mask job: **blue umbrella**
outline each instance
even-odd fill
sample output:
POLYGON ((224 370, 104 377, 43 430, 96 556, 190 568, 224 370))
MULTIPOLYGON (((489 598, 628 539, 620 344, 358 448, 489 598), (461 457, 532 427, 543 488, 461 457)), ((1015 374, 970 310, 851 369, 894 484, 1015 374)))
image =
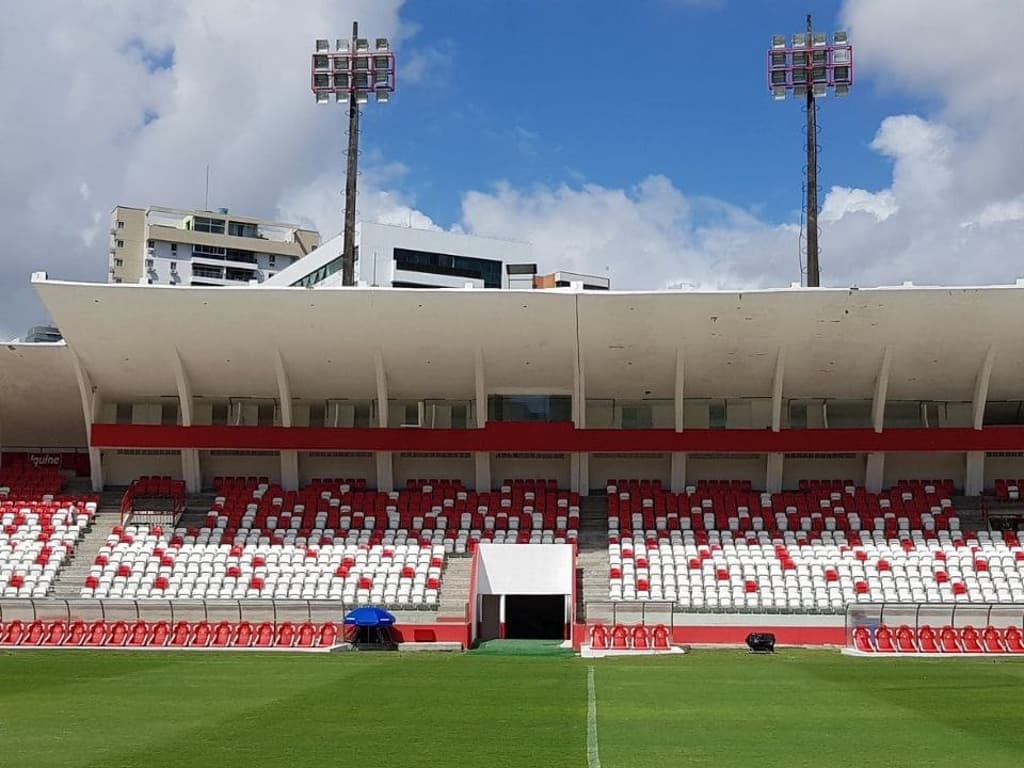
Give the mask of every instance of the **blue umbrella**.
POLYGON ((395 621, 395 617, 385 610, 375 607, 369 606, 365 606, 350 611, 344 618, 344 624, 348 626, 367 627, 389 627, 394 625, 395 621))

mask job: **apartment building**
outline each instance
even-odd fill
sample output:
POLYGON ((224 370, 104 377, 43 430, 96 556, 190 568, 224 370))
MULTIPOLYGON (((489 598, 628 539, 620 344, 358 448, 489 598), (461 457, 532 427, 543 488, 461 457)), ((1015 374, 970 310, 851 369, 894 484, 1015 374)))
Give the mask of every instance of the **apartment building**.
POLYGON ((224 208, 213 211, 175 209, 162 207, 135 208, 118 205, 111 211, 108 282, 204 286, 245 285, 263 282, 304 257, 320 245, 320 236, 318 232, 287 223, 273 222, 237 215, 224 208))

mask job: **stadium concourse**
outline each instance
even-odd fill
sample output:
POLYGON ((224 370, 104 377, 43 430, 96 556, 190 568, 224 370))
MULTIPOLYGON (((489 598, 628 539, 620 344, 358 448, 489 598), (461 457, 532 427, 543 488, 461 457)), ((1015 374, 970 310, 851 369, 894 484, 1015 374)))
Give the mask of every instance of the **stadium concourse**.
POLYGON ((278 288, 196 288, 62 283, 37 273, 32 281, 66 341, 0 348, 0 644, 10 647, 228 648, 330 650, 345 639, 344 611, 369 603, 395 612, 397 641, 462 647, 493 638, 550 638, 600 654, 669 652, 682 644, 740 643, 749 632, 773 632, 780 643, 847 646, 861 655, 1022 653, 1024 552, 1018 534, 1024 466, 1024 286, 692 293, 278 288))

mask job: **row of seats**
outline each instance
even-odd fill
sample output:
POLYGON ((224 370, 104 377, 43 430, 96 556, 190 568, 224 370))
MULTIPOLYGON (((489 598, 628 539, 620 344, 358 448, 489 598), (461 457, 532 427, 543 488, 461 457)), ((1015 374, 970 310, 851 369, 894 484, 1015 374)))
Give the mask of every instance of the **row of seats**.
POLYGON ((854 649, 864 653, 978 654, 986 653, 1007 654, 1024 654, 1024 634, 1019 627, 1013 626, 1002 628, 987 626, 979 630, 972 626, 957 628, 948 625, 939 628, 923 625, 917 629, 904 625, 892 628, 882 624, 872 628, 858 625, 853 632, 854 649))
POLYGON ((952 487, 949 481, 930 483, 907 482, 878 495, 852 485, 841 485, 838 481, 833 484, 819 483, 801 491, 770 494, 751 491, 743 484, 739 489, 704 483, 689 487, 686 493, 676 494, 662 490, 657 484, 609 484, 607 488, 609 527, 617 531, 630 531, 638 528, 666 530, 730 530, 735 532, 762 531, 774 532, 803 530, 808 532, 878 530, 893 534, 903 530, 957 530, 959 522, 952 508, 952 487))
POLYGON ((338 543, 299 546, 290 544, 173 543, 172 537, 159 526, 115 527, 97 555, 80 593, 83 598, 237 599, 334 599, 352 603, 397 606, 433 606, 437 604, 445 555, 443 545, 399 544, 354 545, 338 543))
POLYGON ((591 648, 595 650, 657 650, 668 651, 671 646, 671 632, 663 625, 659 624, 651 628, 641 624, 631 627, 618 624, 608 627, 602 624, 596 624, 590 630, 589 635, 591 648))
POLYGON ((185 485, 183 481, 173 479, 169 476, 141 476, 132 482, 129 487, 129 491, 134 498, 147 498, 184 499, 186 494, 185 485))
POLYGON ((1024 489, 1024 480, 1000 479, 995 481, 993 494, 998 501, 1019 501, 1022 497, 1021 489, 1024 489))
POLYGON ((343 628, 333 623, 272 623, 228 622, 210 623, 206 621, 191 622, 101 621, 88 622, 40 621, 24 622, 16 620, 0 627, 0 647, 65 647, 190 648, 329 648, 344 638, 343 628))
POLYGON ((575 540, 579 517, 579 494, 555 489, 547 482, 513 481, 494 493, 470 492, 457 483, 428 484, 391 493, 366 491, 346 483, 317 481, 298 491, 288 492, 268 483, 249 484, 222 479, 204 526, 232 540, 266 537, 283 543, 289 535, 297 539, 323 535, 324 530, 356 537, 365 536, 373 543, 380 543, 386 530, 441 531, 443 540, 503 538, 513 531, 515 540, 527 542, 537 533, 552 540, 575 540))
POLYGON ((1004 603, 1024 602, 1024 550, 1013 532, 979 532, 963 539, 942 531, 935 540, 918 532, 893 540, 880 533, 857 536, 826 532, 818 541, 790 533, 774 536, 765 533, 736 536, 728 531, 710 533, 704 542, 691 533, 673 532, 665 538, 652 531, 608 544, 610 600, 663 600, 676 602, 683 608, 718 610, 742 609, 841 612, 849 602, 959 602, 1004 603))
POLYGON ((0 497, 11 499, 34 500, 41 499, 45 496, 55 496, 60 493, 64 483, 64 478, 60 470, 55 467, 44 467, 38 468, 28 464, 7 466, 0 469, 0 497))

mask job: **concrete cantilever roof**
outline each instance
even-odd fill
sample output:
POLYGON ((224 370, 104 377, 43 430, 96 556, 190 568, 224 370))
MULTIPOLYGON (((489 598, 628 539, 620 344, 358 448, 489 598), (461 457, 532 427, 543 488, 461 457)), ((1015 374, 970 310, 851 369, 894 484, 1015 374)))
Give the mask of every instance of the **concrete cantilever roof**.
POLYGON ((64 343, 0 344, 0 442, 5 448, 64 447, 81 447, 86 445, 86 436, 80 392, 75 375, 71 351, 64 343))
MULTIPOLYGON (((579 365, 586 398, 673 398, 680 367, 685 398, 771 397, 777 369, 783 371, 782 397, 871 398, 886 358, 889 400, 972 401, 981 372, 990 369, 989 400, 1024 399, 1024 286, 965 288, 802 289, 744 292, 608 292, 391 289, 202 288, 66 283, 36 278, 35 287, 68 342, 61 353, 40 345, 0 357, 0 415, 28 396, 74 402, 60 407, 82 419, 73 358, 105 401, 129 402, 177 394, 176 359, 180 360, 196 397, 276 397, 281 390, 277 370, 282 367, 293 399, 370 398, 376 397, 382 368, 389 398, 474 398, 476 359, 482 358, 486 391, 573 392, 579 365), (58 356, 43 366, 44 355, 58 356)), ((2 423, 4 443, 15 436, 2 423)))

